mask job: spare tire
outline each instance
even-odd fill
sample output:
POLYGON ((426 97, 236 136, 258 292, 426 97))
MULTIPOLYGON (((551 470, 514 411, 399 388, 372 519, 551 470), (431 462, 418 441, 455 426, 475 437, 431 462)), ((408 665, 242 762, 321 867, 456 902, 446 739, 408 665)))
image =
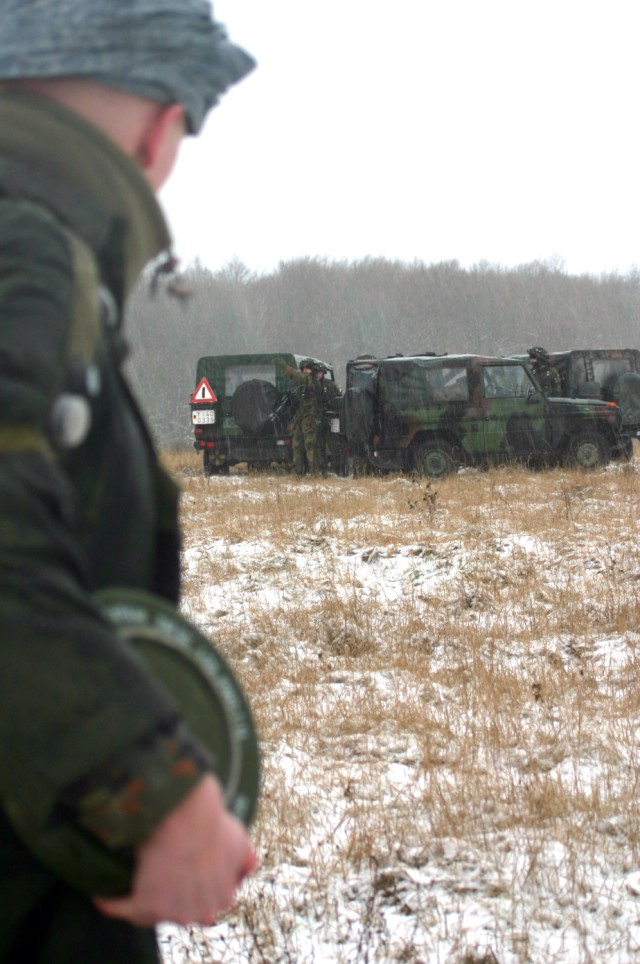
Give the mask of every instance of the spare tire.
POLYGON ((254 379, 240 384, 233 395, 231 409, 233 418, 239 427, 249 434, 256 435, 261 433, 267 421, 276 409, 279 399, 279 393, 273 384, 264 380, 254 379))

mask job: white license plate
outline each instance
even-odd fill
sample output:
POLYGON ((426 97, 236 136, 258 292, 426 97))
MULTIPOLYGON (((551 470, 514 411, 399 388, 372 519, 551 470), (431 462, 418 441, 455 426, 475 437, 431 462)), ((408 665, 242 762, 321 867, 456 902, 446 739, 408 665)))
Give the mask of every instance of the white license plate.
POLYGON ((340 422, 339 418, 332 418, 330 421, 330 428, 332 433, 340 433, 340 422))
POLYGON ((192 424, 211 424, 215 423, 215 410, 205 410, 203 411, 194 411, 192 414, 192 424))

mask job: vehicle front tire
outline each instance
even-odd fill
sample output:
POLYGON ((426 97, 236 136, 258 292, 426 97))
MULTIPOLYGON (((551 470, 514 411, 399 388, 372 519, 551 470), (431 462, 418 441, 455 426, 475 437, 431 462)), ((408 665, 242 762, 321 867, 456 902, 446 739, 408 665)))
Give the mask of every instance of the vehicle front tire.
POLYGON ((566 462, 567 466, 590 470, 609 464, 611 457, 610 445, 603 436, 596 432, 583 432, 571 439, 567 453, 566 462))
POLYGON ((415 471, 420 475, 438 479, 443 478, 457 471, 453 447, 445 441, 422 442, 416 447, 413 462, 415 471))

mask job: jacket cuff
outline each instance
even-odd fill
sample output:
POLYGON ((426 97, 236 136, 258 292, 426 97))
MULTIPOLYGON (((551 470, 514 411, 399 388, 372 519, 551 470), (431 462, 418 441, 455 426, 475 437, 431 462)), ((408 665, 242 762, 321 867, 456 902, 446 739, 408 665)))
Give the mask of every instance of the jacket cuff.
POLYGON ((211 762, 183 722, 177 721, 173 725, 147 735, 118 756, 118 760, 109 762, 67 789, 62 798, 63 807, 74 810, 76 822, 111 849, 138 846, 192 789, 206 772, 211 772, 211 762))

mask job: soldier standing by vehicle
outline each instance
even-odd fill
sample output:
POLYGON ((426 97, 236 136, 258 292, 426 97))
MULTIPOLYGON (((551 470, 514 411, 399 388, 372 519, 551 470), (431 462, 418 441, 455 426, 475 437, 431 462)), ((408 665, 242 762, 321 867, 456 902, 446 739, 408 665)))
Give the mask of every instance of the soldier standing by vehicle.
POLYGON ((252 59, 230 43, 204 0, 3 0, 0 11, 0 679, 0 961, 36 964, 145 964, 159 960, 154 926, 162 921, 209 924, 231 904, 240 880, 257 865, 246 828, 230 813, 204 747, 185 724, 179 709, 105 619, 93 594, 112 586, 156 594, 175 606, 179 597, 179 540, 176 486, 163 471, 120 368, 126 353, 121 320, 126 300, 146 264, 162 255, 170 265, 170 236, 154 195, 169 175, 185 133, 196 134, 221 93, 253 67, 252 59), (86 849, 130 856, 133 872, 130 894, 118 898, 82 892, 73 877, 87 871, 86 849), (46 849, 51 837, 87 840, 83 858, 71 847, 63 869, 46 849))
POLYGON ((313 475, 324 472, 325 462, 323 447, 327 440, 324 432, 325 412, 325 396, 322 384, 324 373, 313 359, 304 359, 300 362, 299 371, 281 362, 280 367, 299 386, 296 392, 298 404, 293 418, 292 445, 293 468, 297 475, 302 476, 307 470, 313 475))
POLYGON ((558 397, 562 395, 562 388, 560 375, 557 369, 551 365, 549 353, 542 347, 536 346, 528 349, 529 358, 532 370, 544 394, 553 397, 558 397))

